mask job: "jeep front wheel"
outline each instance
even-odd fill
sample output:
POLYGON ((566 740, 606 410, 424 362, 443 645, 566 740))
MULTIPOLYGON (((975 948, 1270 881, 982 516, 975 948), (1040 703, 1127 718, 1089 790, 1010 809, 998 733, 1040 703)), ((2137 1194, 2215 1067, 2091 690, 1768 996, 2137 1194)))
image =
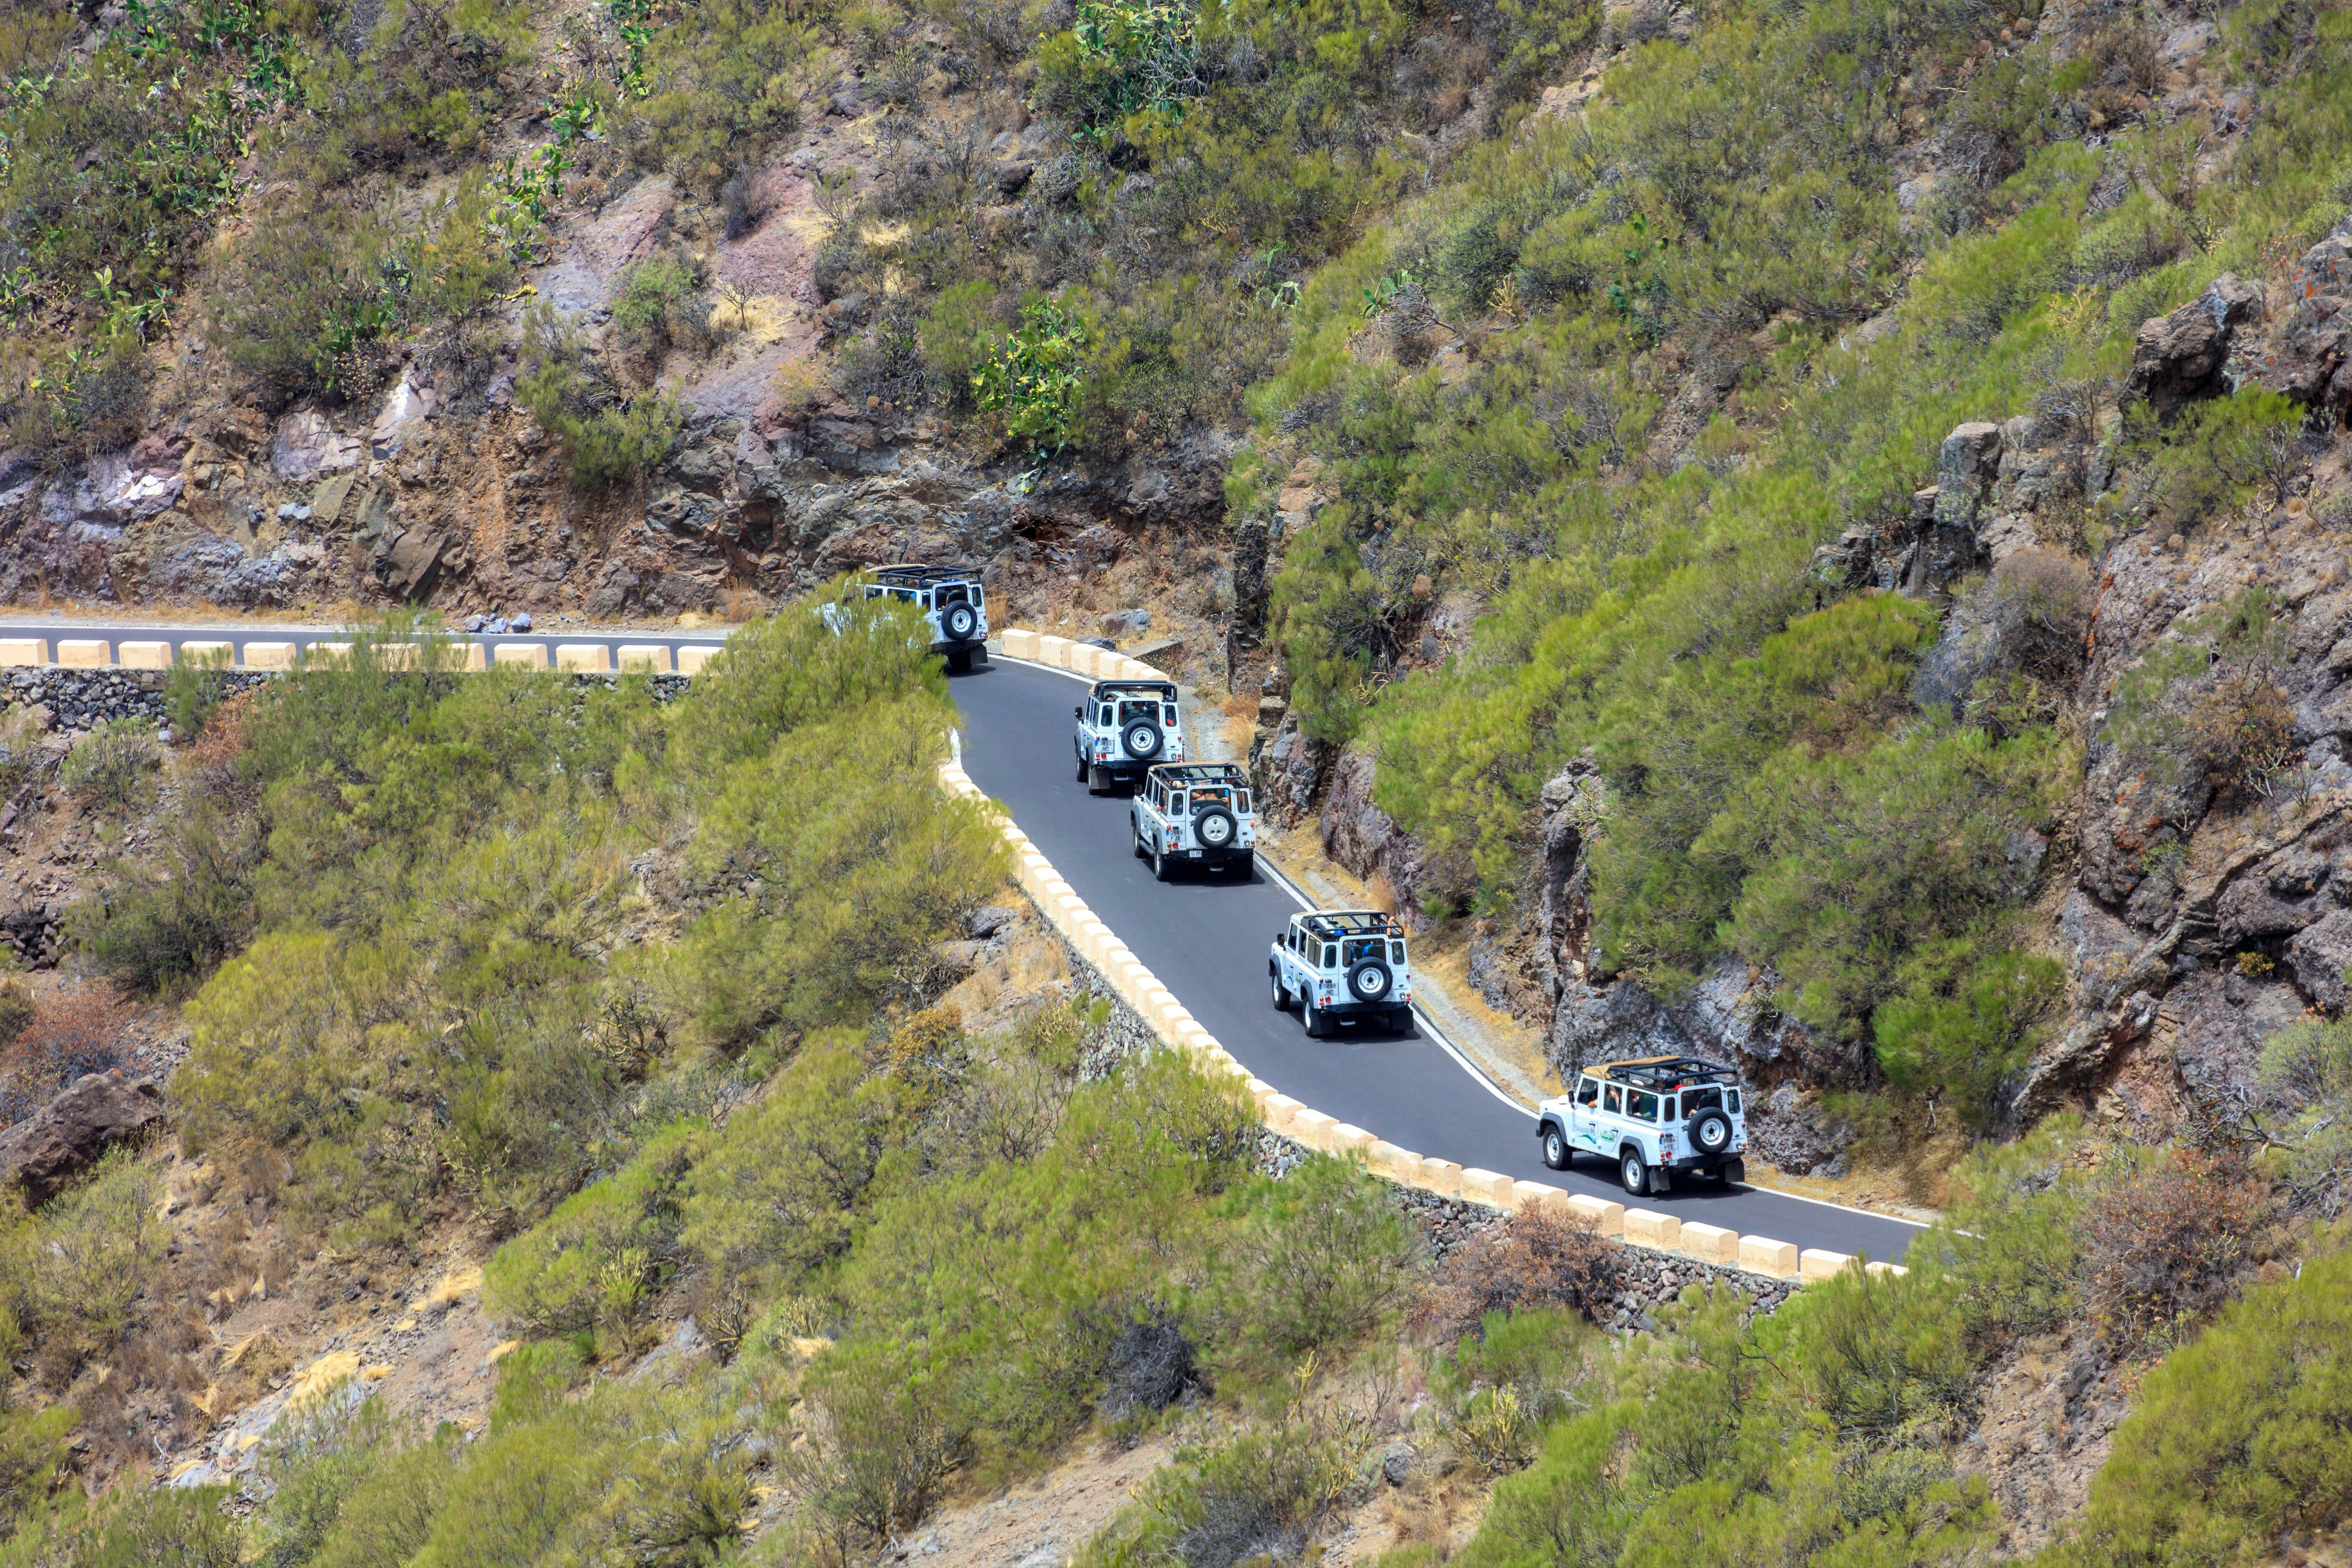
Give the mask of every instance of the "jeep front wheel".
POLYGON ((1570 1148, 1559 1128, 1554 1124, 1545 1128, 1542 1144, 1542 1153, 1545 1165, 1552 1170, 1565 1170, 1570 1168, 1571 1155, 1570 1148))
POLYGON ((1647 1195, 1648 1172, 1638 1150, 1629 1147, 1621 1153, 1621 1182, 1629 1196, 1641 1197, 1647 1195))

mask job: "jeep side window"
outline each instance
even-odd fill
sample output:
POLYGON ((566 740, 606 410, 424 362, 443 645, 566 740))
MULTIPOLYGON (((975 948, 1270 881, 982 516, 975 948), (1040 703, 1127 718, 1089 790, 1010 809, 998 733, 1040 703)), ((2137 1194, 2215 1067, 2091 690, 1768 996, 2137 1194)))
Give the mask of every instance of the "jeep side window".
POLYGON ((1612 1083, 1606 1086, 1603 1095, 1602 1108, 1605 1113, 1612 1115, 1622 1115, 1622 1109, 1620 1086, 1612 1083))
POLYGON ((1170 810, 1171 814, 1180 816, 1187 814, 1188 796, 1184 791, 1172 792, 1170 798, 1170 810))
POLYGON ((1173 727, 1178 723, 1178 715, 1176 707, 1171 705, 1164 708, 1164 722, 1167 726, 1173 727))
POLYGON ((1741 1110, 1741 1093, 1738 1089, 1727 1091, 1727 1107, 1729 1113, 1735 1115, 1739 1114, 1741 1110))
POLYGON ((1250 793, 1246 790, 1241 790, 1236 793, 1236 810, 1242 814, 1249 814, 1252 810, 1250 793))
POLYGON ((1320 967, 1326 968, 1336 967, 1338 961, 1336 946, 1326 943, 1323 946, 1320 957, 1320 967))
POLYGON ((1654 1093, 1637 1090, 1629 1092, 1626 1103, 1626 1113, 1629 1119, 1648 1122, 1655 1122, 1660 1102, 1654 1093))
POLYGON ((1111 708, 1106 705, 1101 708, 1098 723, 1101 727, 1108 727, 1114 723, 1111 708))
POLYGON ((1589 1077, 1580 1078, 1575 1094, 1576 1103, 1589 1113, 1592 1110, 1598 1101, 1600 1087, 1598 1081, 1589 1077))
POLYGON ((1670 1096, 1665 1099, 1664 1105, 1664 1119, 1668 1122, 1673 1122, 1678 1119, 1677 1103, 1674 1097, 1670 1096))
POLYGON ((1400 941, 1391 944, 1391 956, 1393 963, 1401 965, 1406 963, 1406 952, 1405 944, 1400 941))

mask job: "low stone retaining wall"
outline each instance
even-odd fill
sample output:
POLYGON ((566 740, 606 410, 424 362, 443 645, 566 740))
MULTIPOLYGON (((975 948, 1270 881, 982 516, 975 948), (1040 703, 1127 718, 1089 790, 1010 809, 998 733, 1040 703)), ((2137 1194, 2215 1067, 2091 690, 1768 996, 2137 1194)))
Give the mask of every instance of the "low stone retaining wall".
MULTIPOLYGON (((1360 1157, 1371 1171, 1411 1189, 1507 1213, 1539 1205, 1555 1205, 1591 1222, 1599 1232, 1622 1243, 1744 1275, 1806 1283, 1862 1266, 1852 1255, 1799 1247, 1586 1195, 1409 1151, 1312 1109, 1254 1076, 1222 1047, 1075 893, 1035 846, 999 810, 999 826, 1015 857, 1016 878, 1047 920, 1170 1046, 1188 1053, 1205 1069, 1243 1078, 1267 1129, 1318 1152, 1360 1157)), ((1016 629, 1003 633, 1003 655, 1101 678, 1166 679, 1164 674, 1109 650, 1016 629)), ((958 764, 941 769, 942 787, 952 795, 987 799, 958 764)), ((1871 1270, 1901 1272, 1899 1266, 1873 1262, 1871 1270)))
MULTIPOLYGON (((161 724, 166 717, 163 693, 167 676, 162 672, 102 669, 15 668, 0 672, 0 705, 47 706, 59 727, 87 729, 114 719, 145 717, 161 724)), ((262 672, 223 671, 218 677, 232 690, 257 685, 269 677, 262 672)))

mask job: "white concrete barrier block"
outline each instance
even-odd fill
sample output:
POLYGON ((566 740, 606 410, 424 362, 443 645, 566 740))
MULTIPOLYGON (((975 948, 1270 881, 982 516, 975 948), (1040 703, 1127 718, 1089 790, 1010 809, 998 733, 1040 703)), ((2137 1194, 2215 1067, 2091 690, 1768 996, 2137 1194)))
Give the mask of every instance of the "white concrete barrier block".
POLYGON ((457 667, 462 671, 469 673, 482 673, 488 668, 487 648, 482 643, 470 641, 463 644, 457 667))
POLYGON ((1507 1210, 1510 1207, 1514 1184, 1509 1176, 1480 1167, 1467 1167, 1461 1170, 1459 1194, 1464 1200, 1475 1202, 1507 1210))
POLYGON ((125 640, 117 646, 117 662, 123 669, 159 670, 170 667, 172 661, 172 647, 168 642, 125 640))
POLYGON ((609 650, 604 643, 570 643, 557 645, 554 651, 556 667, 560 670, 590 673, 604 673, 610 669, 609 650))
POLYGON ((1376 1140, 1370 1133, 1353 1124, 1335 1122, 1328 1130, 1329 1152, 1342 1155, 1360 1152, 1368 1154, 1376 1140))
POLYGON ((1799 1249, 1792 1244, 1763 1237, 1749 1235, 1740 1237, 1738 1257, 1738 1266, 1748 1271, 1784 1279, 1799 1275, 1799 1249))
POLYGON ((1129 678, 1145 681, 1162 682, 1171 682, 1173 677, 1154 666, 1129 660, 1132 673, 1129 678))
POLYGON ((1413 1186, 1440 1196, 1458 1198, 1462 1194, 1463 1167, 1456 1163, 1435 1156, 1423 1156, 1412 1179, 1413 1186))
POLYGON ((1070 652, 1072 645, 1066 639, 1048 634, 1039 634, 1035 645, 1037 661, 1053 667, 1070 669, 1070 652))
POLYGON ((1809 1282, 1825 1281, 1854 1267, 1857 1261, 1853 1256, 1824 1249, 1808 1249, 1800 1253, 1799 1262, 1801 1278, 1809 1282))
POLYGON ((1297 1141, 1318 1151, 1328 1151, 1329 1147, 1328 1130, 1338 1124, 1335 1118, 1313 1109, 1302 1107, 1291 1118, 1289 1134, 1297 1141))
POLYGON ((671 650, 666 644, 625 644, 617 648, 615 655, 618 666, 622 671, 639 670, 658 674, 670 673, 672 667, 671 650))
POLYGON ((106 666, 111 662, 110 644, 104 640, 67 639, 58 642, 56 662, 60 667, 76 668, 98 668, 106 666))
POLYGON ((353 645, 346 642, 315 642, 308 645, 304 652, 307 662, 320 665, 340 665, 349 663, 353 645))
POLYGON ((1684 1222, 1680 1228, 1680 1249, 1685 1256, 1714 1264, 1736 1266, 1738 1260, 1739 1234, 1727 1228, 1697 1222, 1684 1222))
POLYGON ((1869 1274, 1885 1279, 1907 1277, 1908 1270, 1906 1267, 1880 1260, 1871 1260, 1864 1266, 1869 1274))
POLYGON ((422 667, 422 650, 418 643, 403 642, 380 643, 377 652, 378 663, 381 668, 395 670, 413 670, 422 667))
POLYGON ((545 646, 538 643, 501 643, 494 646, 491 657, 497 666, 544 670, 548 664, 545 646))
POLYGON ((1675 1217, 1646 1209, 1628 1208, 1623 1217, 1623 1238, 1627 1242, 1664 1250, 1676 1250, 1680 1240, 1681 1222, 1675 1217))
POLYGON ((1384 1140, 1375 1140, 1365 1152, 1369 1167, 1375 1172, 1400 1183, 1412 1185, 1423 1158, 1416 1151, 1406 1150, 1384 1140))
POLYGON ((1004 654, 1009 657, 1034 661, 1036 657, 1038 635, 1034 631, 1024 629, 1009 629, 1002 634, 1002 643, 1004 654))
POLYGON ((228 667, 236 663, 236 650, 233 643, 223 641, 191 641, 181 643, 177 651, 177 663, 187 665, 208 667, 228 667))
POLYGON ((1570 1216, 1588 1220, 1598 1234, 1606 1237, 1623 1237, 1626 1209, 1622 1204, 1587 1194, 1575 1194, 1569 1197, 1566 1207, 1570 1216))
POLYGON ((1557 1212, 1564 1212, 1568 1195, 1565 1190, 1549 1184, 1521 1180, 1514 1182, 1513 1197, 1514 1212, 1522 1212, 1549 1207, 1557 1212))
POLYGON ((243 645, 243 664, 249 669, 290 670, 296 665, 298 649, 292 642, 248 642, 243 645))
POLYGON ((702 673, 721 650, 719 646, 706 645, 685 645, 676 651, 677 672, 690 676, 702 673))
POLYGON ((0 639, 0 667, 46 666, 48 662, 47 639, 0 639))
POLYGON ((1297 1113, 1306 1108, 1295 1098, 1277 1092, 1260 1102, 1262 1119, 1268 1129, 1286 1135, 1294 1124, 1297 1113))

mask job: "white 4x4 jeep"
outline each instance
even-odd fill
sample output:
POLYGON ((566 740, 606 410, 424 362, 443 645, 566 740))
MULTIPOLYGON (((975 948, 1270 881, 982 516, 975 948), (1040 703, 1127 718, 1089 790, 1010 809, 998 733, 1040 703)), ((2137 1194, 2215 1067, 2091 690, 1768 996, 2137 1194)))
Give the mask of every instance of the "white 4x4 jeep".
POLYGON ((1325 1039, 1340 1024, 1370 1024, 1402 1033, 1411 1030, 1411 986, 1404 929, 1395 917, 1379 911, 1307 912, 1293 915, 1274 941, 1268 960, 1275 1009, 1285 1011, 1295 1002, 1301 1008, 1307 1035, 1325 1039))
POLYGON ((1237 870, 1246 881, 1254 872, 1255 824, 1246 772, 1234 763, 1163 764, 1149 769, 1131 803, 1131 828, 1136 855, 1150 861, 1157 880, 1167 881, 1175 866, 1188 862, 1237 870))
POLYGON ((1179 717, 1177 686, 1169 682, 1108 680, 1094 683, 1086 700, 1075 707, 1077 779, 1087 784, 1090 793, 1097 793, 1121 780, 1139 781, 1151 766, 1185 759, 1179 717))
POLYGON ((877 567, 862 588, 866 598, 887 598, 913 604, 921 612, 932 635, 932 650, 942 654, 950 669, 961 674, 971 670, 976 651, 982 649, 989 634, 984 589, 977 574, 955 569, 912 564, 877 567))
POLYGON ((1546 1166, 1565 1171, 1578 1152, 1614 1162, 1626 1192, 1634 1196, 1661 1195, 1671 1189, 1672 1172, 1684 1171, 1731 1182, 1744 1181, 1744 1092, 1733 1070, 1695 1058, 1659 1057, 1591 1065, 1582 1070, 1570 1093, 1541 1103, 1538 1129, 1546 1166))

